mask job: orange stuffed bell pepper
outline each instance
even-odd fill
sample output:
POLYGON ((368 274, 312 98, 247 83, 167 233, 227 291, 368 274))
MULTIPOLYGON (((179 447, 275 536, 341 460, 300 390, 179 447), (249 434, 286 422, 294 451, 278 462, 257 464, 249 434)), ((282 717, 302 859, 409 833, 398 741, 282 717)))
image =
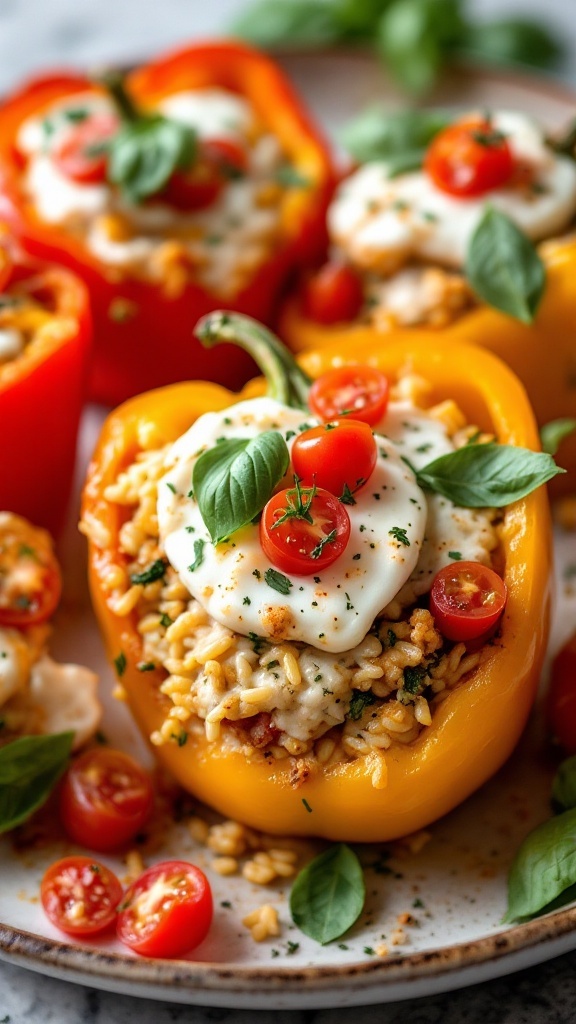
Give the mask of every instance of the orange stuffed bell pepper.
MULTIPOLYGON (((525 115, 495 111, 489 121, 477 114, 449 124, 435 112, 397 114, 371 123, 381 131, 380 142, 367 143, 359 133, 370 128, 368 117, 351 128, 351 147, 362 163, 342 184, 327 214, 332 248, 330 260, 288 303, 280 320, 282 335, 296 352, 344 341, 353 347, 376 335, 382 346, 402 341, 433 347, 441 340, 478 345, 495 353, 507 363, 525 385, 539 424, 576 415, 576 307, 573 282, 576 265, 576 239, 572 232, 576 211, 576 164, 573 151, 560 152, 545 136, 543 130, 525 115), (421 132, 405 167, 386 128, 400 133, 399 145, 408 147, 406 133, 421 132)), ((570 474, 557 482, 565 490, 576 489, 576 435, 565 439, 557 457, 570 474)))
POLYGON ((89 538, 90 584, 105 644, 136 720, 161 761, 187 790, 224 814, 270 833, 313 835, 342 840, 385 841, 419 829, 444 814, 473 792, 503 764, 522 733, 536 690, 548 633, 550 529, 545 487, 537 486, 556 472, 552 458, 537 452, 538 436, 524 391, 510 371, 489 353, 440 343, 433 353, 422 344, 337 346, 306 355, 301 370, 284 347, 258 324, 233 314, 212 314, 198 328, 206 344, 234 340, 248 348, 268 377, 268 397, 259 379, 238 395, 204 382, 183 383, 131 399, 108 418, 89 471, 84 495, 82 528, 89 538), (497 495, 483 485, 491 478, 505 508, 482 508, 497 495), (354 419, 342 413, 341 401, 354 409, 354 419), (457 489, 437 490, 449 476, 457 489))
POLYGON ((232 385, 246 379, 252 366, 246 354, 235 348, 213 355, 193 341, 192 330, 199 316, 222 305, 268 320, 277 294, 292 269, 319 255, 325 242, 324 216, 333 181, 328 149, 284 75, 270 59, 242 45, 224 42, 190 46, 127 74, 104 76, 99 85, 76 73, 36 79, 6 100, 0 113, 0 208, 30 254, 53 259, 79 273, 90 290, 95 323, 95 348, 90 390, 93 398, 113 404, 145 389, 194 376, 232 385))
POLYGON ((67 270, 34 262, 17 254, 14 247, 6 243, 0 246, 0 436, 0 508, 26 516, 56 534, 63 524, 73 478, 78 427, 86 389, 91 330, 87 292, 82 282, 67 270))

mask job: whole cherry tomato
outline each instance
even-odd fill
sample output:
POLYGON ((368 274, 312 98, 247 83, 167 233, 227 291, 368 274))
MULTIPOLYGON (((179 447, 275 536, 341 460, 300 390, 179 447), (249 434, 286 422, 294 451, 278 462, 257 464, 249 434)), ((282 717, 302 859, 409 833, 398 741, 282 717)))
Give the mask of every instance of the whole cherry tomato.
POLYGON ((576 754, 576 632, 556 656, 552 664, 550 688, 548 695, 548 711, 551 730, 553 735, 568 754, 576 754))
POLYGON ((314 381, 309 392, 309 404, 312 412, 322 421, 330 421, 345 416, 375 426, 385 415, 388 403, 389 391, 389 381, 379 369, 365 365, 346 365, 325 373, 314 381))
POLYGON ((0 626, 12 626, 22 628, 43 622, 50 618, 58 604, 62 588, 60 570, 54 552, 50 535, 42 529, 33 526, 25 519, 12 513, 4 512, 0 514, 0 626))
POLYGON ((122 887, 116 875, 104 865, 90 858, 82 856, 71 856, 57 861, 48 868, 41 883, 41 900, 44 911, 52 923, 63 932, 76 936, 90 935, 101 932, 110 927, 116 918, 118 906, 122 898, 122 887))
POLYGON ((102 112, 93 114, 76 124, 62 138, 55 146, 52 152, 52 157, 61 173, 75 182, 86 184, 100 183, 106 181, 107 165, 106 142, 118 132, 119 125, 118 120, 112 113, 102 112))
POLYGON ((204 940, 210 927, 213 913, 213 901, 209 883, 202 871, 193 865, 182 861, 168 861, 158 864, 144 872, 128 889, 122 902, 117 923, 117 934, 122 942, 136 952, 144 956, 164 958, 181 957, 195 948, 204 940))
POLYGON ((364 300, 362 282, 354 270, 346 264, 334 261, 326 263, 309 279, 304 287, 303 296, 304 313, 317 322, 328 325, 344 321, 354 320, 360 311, 364 300))
POLYGON ((294 441, 291 454, 294 471, 305 486, 318 485, 340 498, 348 491, 352 494, 365 484, 373 472, 377 459, 377 446, 371 428, 365 423, 351 419, 339 419, 302 432, 294 441))
POLYGON ((270 499, 263 511, 260 523, 260 542, 263 550, 274 566, 283 572, 296 575, 309 575, 317 573, 333 563, 345 550, 350 534, 350 521, 347 511, 339 499, 325 489, 314 487, 304 488, 297 482, 294 487, 279 491, 270 499))
POLYGON ((231 140, 214 138, 200 141, 197 155, 189 169, 175 172, 163 190, 162 198, 171 205, 183 210, 191 210, 203 208, 212 204, 217 198, 228 180, 242 176, 246 172, 248 163, 246 151, 237 143, 231 140))
POLYGON ((495 627, 504 610, 507 596, 506 586, 500 576, 491 569, 479 563, 468 561, 459 561, 450 564, 439 571, 434 578, 430 594, 430 608, 437 627, 446 638, 459 642, 476 639, 495 627))
POLYGON ((90 749, 73 761, 64 778, 60 796, 60 816, 66 832, 72 840, 90 849, 105 851, 119 848, 134 838, 150 817, 153 805, 153 790, 150 777, 138 763, 122 752, 104 747, 90 749))
POLYGON ((460 197, 480 196, 507 183, 514 173, 515 163, 511 149, 504 135, 495 129, 487 119, 460 121, 448 127, 435 136, 427 151, 423 167, 439 190, 460 197))

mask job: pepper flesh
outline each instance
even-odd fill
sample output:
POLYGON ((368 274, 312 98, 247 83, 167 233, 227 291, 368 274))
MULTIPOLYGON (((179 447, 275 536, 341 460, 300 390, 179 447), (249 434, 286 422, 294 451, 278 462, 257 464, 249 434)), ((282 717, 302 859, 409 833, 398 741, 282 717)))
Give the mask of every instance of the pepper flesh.
MULTIPOLYGON (((207 741, 203 735, 189 734, 185 745, 167 744, 155 749, 157 756, 185 788, 222 813, 268 833, 321 836, 332 840, 385 841, 416 831, 449 811, 485 782, 509 757, 524 727, 536 690, 548 633, 550 560, 550 522, 544 487, 506 509, 502 529, 504 577, 509 593, 500 636, 489 649, 486 660, 434 710, 432 726, 423 730, 413 744, 393 746, 386 754, 388 777, 385 789, 374 789, 369 756, 314 772, 298 789, 289 785, 289 760, 267 764, 247 761, 242 753, 207 741)), ((158 691, 163 672, 141 674, 136 667, 143 653, 135 615, 118 618, 108 606, 105 580, 112 566, 126 566, 117 541, 123 510, 104 499, 105 489, 138 453, 138 432, 152 425, 166 441, 177 439, 203 412, 223 409, 234 401, 262 393, 262 382, 251 382, 239 397, 217 386, 199 382, 177 385, 130 400, 108 418, 94 457, 84 495, 84 517, 90 536, 89 572, 94 605, 111 660, 122 651, 127 661, 122 679, 132 711, 145 736, 158 729, 170 706, 158 691)), ((356 345, 341 344, 303 357, 303 366, 314 378, 340 362, 369 362, 392 376, 408 365, 433 384, 432 401, 450 397, 457 401, 471 422, 496 433, 501 442, 538 448, 538 435, 525 393, 513 374, 489 353, 463 345, 439 344, 434 351, 419 342, 378 347, 371 341, 356 345)))
POLYGON ((91 336, 91 323, 86 289, 80 280, 66 270, 16 258, 2 292, 9 293, 13 287, 29 291, 53 317, 65 319, 65 330, 43 331, 42 341, 31 342, 20 356, 0 366, 0 508, 14 512, 57 534, 63 525, 73 478, 78 428, 85 392, 91 336))
MULTIPOLYGON (((98 89, 85 76, 57 74, 32 81, 3 104, 0 114, 0 216, 9 223, 28 252, 39 257, 53 259, 77 272, 89 287, 95 323, 95 347, 89 391, 94 399, 113 404, 147 389, 190 377, 190 373, 232 386, 247 379, 254 366, 246 354, 231 346, 215 355, 204 350, 191 336, 198 317, 222 305, 222 299, 191 280, 176 297, 168 295, 161 287, 128 277, 120 281, 76 238, 60 227, 43 222, 22 189, 22 168, 15 144, 21 123, 64 98, 98 89)), ((269 58, 241 44, 229 42, 190 46, 128 74, 125 85, 136 102, 145 106, 159 102, 165 96, 186 89, 220 87, 243 95, 279 142, 308 187, 288 187, 281 208, 281 236, 268 260, 255 271, 250 283, 230 301, 233 308, 265 321, 270 319, 278 293, 292 269, 318 257, 325 244, 325 213, 334 182, 328 149, 282 72, 269 58)))
MULTIPOLYGON (((385 347, 401 342, 426 346, 430 351, 440 342, 477 345, 495 354, 508 364, 525 386, 540 426, 555 419, 574 416, 576 409, 576 303, 574 299, 574 283, 576 272, 576 236, 543 243, 539 248, 547 273, 545 293, 533 324, 527 325, 485 305, 475 308, 444 328, 398 326, 381 333, 368 324, 344 323, 328 326, 313 321, 304 315, 299 297, 293 297, 286 303, 280 318, 280 334, 296 353, 344 342, 353 350, 357 345, 376 344, 385 347)), ((551 487, 553 495, 576 491, 576 434, 562 442, 557 459, 559 465, 568 470, 567 475, 556 477, 551 487)))

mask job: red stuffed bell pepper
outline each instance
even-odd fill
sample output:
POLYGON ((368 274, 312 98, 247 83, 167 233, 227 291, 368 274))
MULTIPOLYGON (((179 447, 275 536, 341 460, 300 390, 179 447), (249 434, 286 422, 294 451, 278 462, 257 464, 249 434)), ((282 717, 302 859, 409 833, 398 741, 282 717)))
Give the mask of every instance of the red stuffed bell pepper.
POLYGON ((115 403, 141 391, 192 376, 236 386, 250 374, 251 361, 238 348, 216 353, 204 351, 191 333, 198 317, 220 305, 268 320, 278 292, 292 268, 319 255, 325 239, 324 218, 333 180, 328 151, 281 71, 269 59, 242 45, 225 42, 188 47, 120 78, 111 76, 97 84, 75 73, 36 79, 11 97, 0 112, 0 214, 11 223, 29 253, 54 259, 79 273, 90 289, 95 323, 95 350, 90 393, 98 400, 115 403))
POLYGON ((67 270, 38 264, 18 256, 0 238, 0 438, 0 508, 23 515, 56 534, 63 524, 73 476, 77 434, 86 383, 91 330, 87 292, 83 284, 67 270))

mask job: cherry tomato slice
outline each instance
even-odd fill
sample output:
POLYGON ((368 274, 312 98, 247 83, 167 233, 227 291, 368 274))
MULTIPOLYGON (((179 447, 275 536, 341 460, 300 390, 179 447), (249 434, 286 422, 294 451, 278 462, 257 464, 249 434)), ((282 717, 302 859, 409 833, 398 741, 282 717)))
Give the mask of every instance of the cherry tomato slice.
POLYGON ((552 664, 550 688, 548 695, 548 715, 552 733, 568 754, 576 754, 576 633, 557 654, 552 664))
POLYGON ((366 483, 373 471, 377 460, 377 446, 371 428, 365 423, 351 419, 341 419, 301 432, 294 441, 291 452, 294 471, 304 485, 322 487, 341 499, 347 491, 353 494, 366 483))
POLYGON ((112 113, 100 112, 92 115, 77 124, 56 144, 52 153, 52 157, 61 173, 75 182, 86 184, 92 184, 105 181, 107 170, 107 155, 104 144, 117 133, 119 125, 116 117, 112 113))
POLYGON ((306 283, 303 293, 303 304, 305 314, 314 321, 327 325, 355 319, 361 310, 364 300, 362 282, 354 270, 345 264, 337 262, 328 262, 306 283))
POLYGON ((117 909, 122 898, 122 886, 115 874, 104 865, 90 858, 82 856, 70 856, 57 861, 48 868, 41 883, 41 900, 44 911, 51 922, 62 931, 73 936, 91 935, 108 929, 116 919, 117 909))
POLYGON ((515 163, 511 149, 505 137, 485 119, 459 122, 443 130, 433 139, 426 153, 424 168, 434 183, 440 190, 459 197, 470 197, 482 195, 507 183, 514 173, 515 163))
POLYGON ((439 571, 434 578, 430 594, 430 608, 437 627, 445 637, 458 642, 472 640, 485 634, 495 626, 504 611, 507 595, 506 587, 500 576, 491 569, 479 563, 468 561, 458 561, 450 564, 439 571))
POLYGON ((127 755, 117 750, 102 747, 89 750, 73 761, 64 778, 60 796, 60 816, 66 832, 72 840, 90 849, 101 851, 117 849, 133 839, 148 820, 153 806, 153 789, 150 777, 140 765, 127 755))
POLYGON ((312 385, 309 395, 310 410, 321 420, 330 421, 345 416, 375 426, 385 415, 388 403, 389 391, 389 380, 376 368, 364 365, 347 365, 328 372, 317 379, 312 385))
POLYGON ((246 172, 248 163, 246 151, 238 144, 231 140, 215 138, 201 141, 197 156, 190 168, 184 171, 175 171, 162 193, 162 198, 171 205, 182 210, 192 210, 204 208, 214 203, 228 180, 241 176, 246 172))
POLYGON ((350 534, 350 520, 345 507, 333 494, 321 488, 303 488, 296 484, 294 488, 285 489, 276 493, 265 506, 260 523, 260 542, 263 550, 274 566, 286 574, 307 575, 315 574, 332 564, 345 550, 350 534))
POLYGON ((0 626, 11 626, 22 628, 43 622, 50 618, 57 606, 61 593, 61 575, 53 550, 51 536, 44 530, 33 526, 25 519, 12 513, 0 513, 0 626))
POLYGON ((209 882, 201 870, 190 863, 175 860, 160 863, 144 872, 128 889, 122 902, 117 923, 117 933, 120 940, 136 952, 144 956, 164 958, 181 957, 197 947, 207 935, 213 916, 213 902, 209 882))

